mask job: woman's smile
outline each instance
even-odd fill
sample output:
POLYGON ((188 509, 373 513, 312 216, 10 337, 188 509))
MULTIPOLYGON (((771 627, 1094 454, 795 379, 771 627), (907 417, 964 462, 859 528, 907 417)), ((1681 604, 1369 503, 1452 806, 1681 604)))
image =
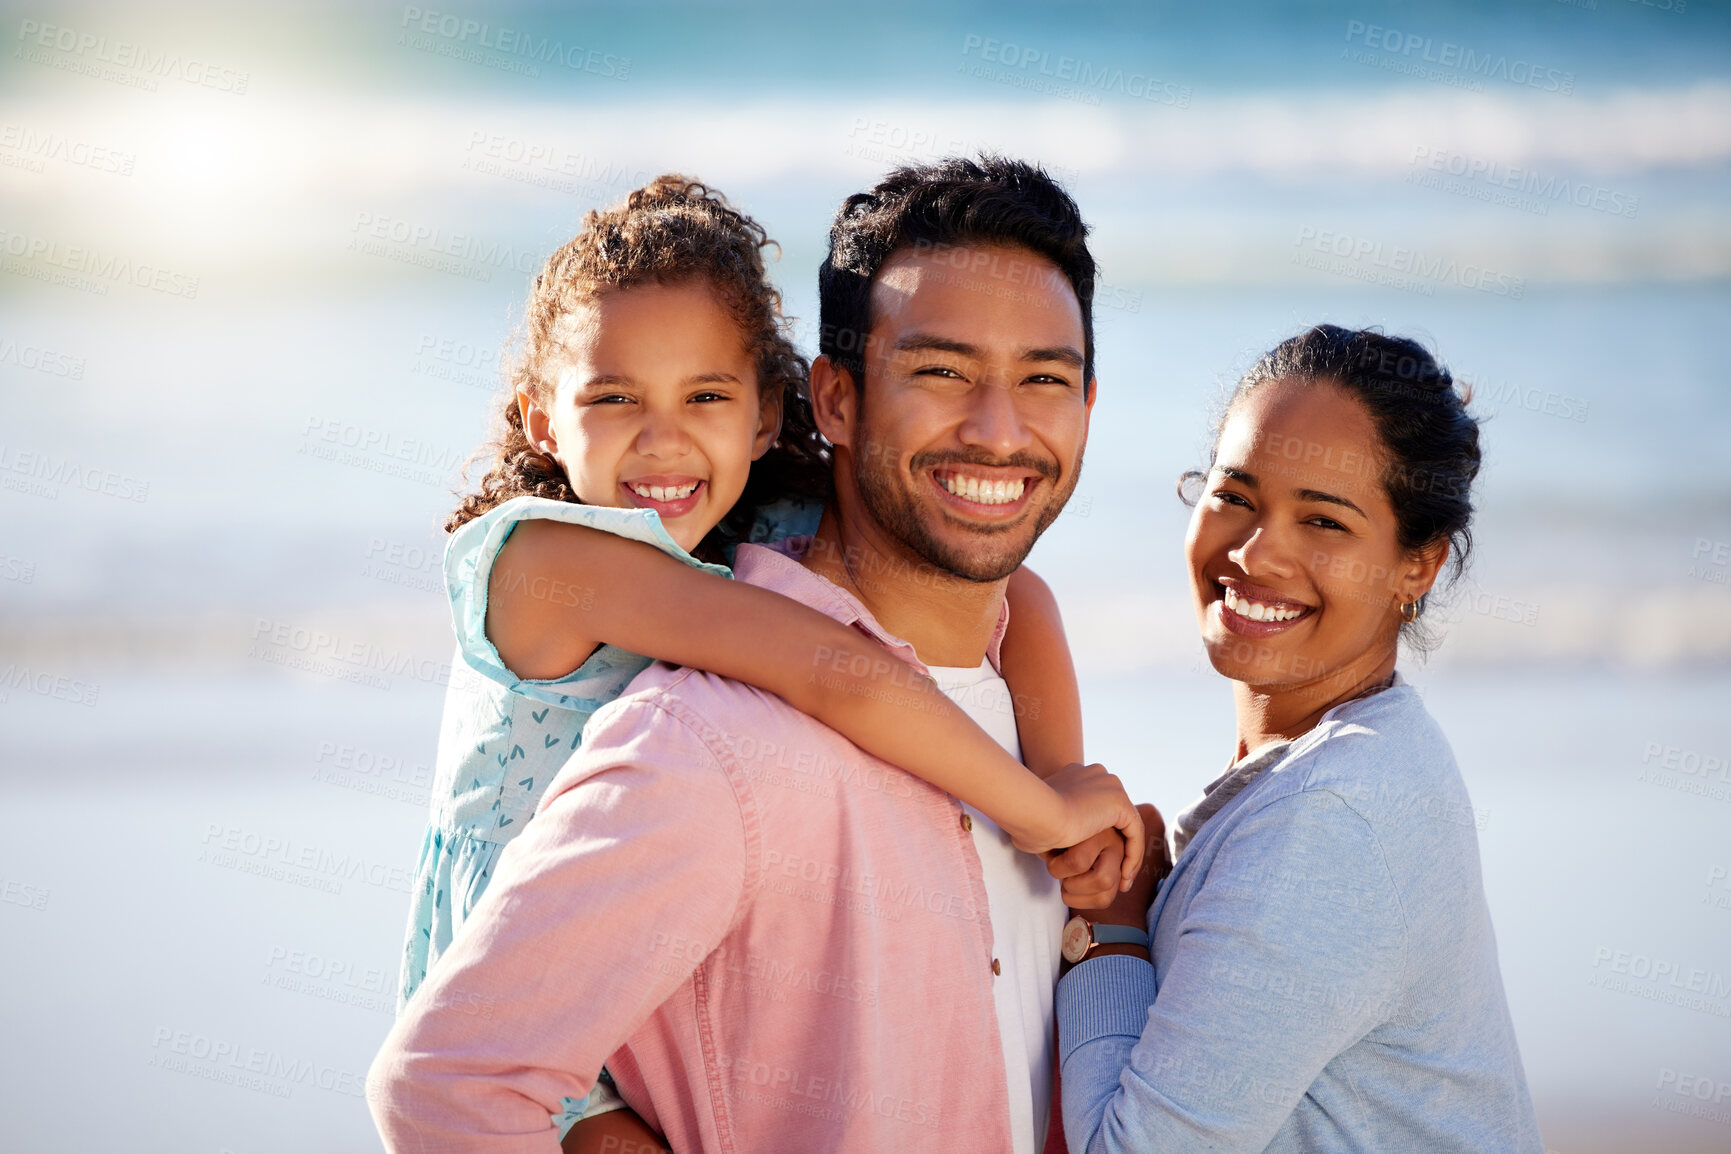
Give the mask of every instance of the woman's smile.
POLYGON ((1222 624, 1230 631, 1243 636, 1263 638, 1285 632, 1316 613, 1316 607, 1282 596, 1273 590, 1229 577, 1223 577, 1218 580, 1224 592, 1217 602, 1217 614, 1222 624))

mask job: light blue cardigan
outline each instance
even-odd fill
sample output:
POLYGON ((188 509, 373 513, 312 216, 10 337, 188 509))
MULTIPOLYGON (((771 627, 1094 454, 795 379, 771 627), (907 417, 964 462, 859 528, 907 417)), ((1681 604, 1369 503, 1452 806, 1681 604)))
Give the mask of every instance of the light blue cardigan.
POLYGON ((1126 955, 1085 960, 1061 980, 1057 996, 1065 1131, 1072 1153, 1222 1151, 1543 1152, 1507 1006, 1481 876, 1473 811, 1448 743, 1411 686, 1399 683, 1381 693, 1338 706, 1195 833, 1148 913, 1154 965, 1126 955))

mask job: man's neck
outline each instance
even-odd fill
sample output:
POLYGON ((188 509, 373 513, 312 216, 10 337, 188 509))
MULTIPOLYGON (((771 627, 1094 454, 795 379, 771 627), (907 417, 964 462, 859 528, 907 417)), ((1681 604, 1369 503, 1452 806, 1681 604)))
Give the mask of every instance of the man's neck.
POLYGON ((976 583, 935 567, 889 536, 866 516, 839 518, 833 506, 826 511, 801 564, 856 597, 887 632, 910 643, 927 666, 976 667, 984 660, 1000 617, 1007 581, 976 583))

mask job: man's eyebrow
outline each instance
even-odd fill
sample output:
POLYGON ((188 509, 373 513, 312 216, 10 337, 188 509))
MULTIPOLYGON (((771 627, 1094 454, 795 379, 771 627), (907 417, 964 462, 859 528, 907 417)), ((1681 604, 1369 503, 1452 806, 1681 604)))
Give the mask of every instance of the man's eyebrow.
POLYGON ((1024 361, 1056 361, 1077 370, 1082 369, 1085 363, 1082 354, 1072 346, 1063 345, 1059 346, 1035 347, 1022 350, 1019 358, 1024 361))
POLYGON ((1313 489, 1300 489, 1295 491, 1295 495, 1301 500, 1328 503, 1343 506, 1351 509, 1362 517, 1369 518, 1360 507, 1351 501, 1344 497, 1313 489))
POLYGON ((928 333, 916 332, 903 335, 897 341, 895 347, 896 351, 938 351, 949 352, 965 356, 976 357, 980 354, 977 347, 968 343, 928 333))

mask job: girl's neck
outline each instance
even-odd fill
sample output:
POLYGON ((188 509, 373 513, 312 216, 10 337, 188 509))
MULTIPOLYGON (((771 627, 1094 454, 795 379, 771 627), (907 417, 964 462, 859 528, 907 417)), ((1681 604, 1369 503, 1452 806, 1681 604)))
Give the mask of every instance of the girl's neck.
POLYGON ((1397 651, 1391 647, 1384 655, 1370 655, 1319 681, 1266 693, 1242 682, 1233 683, 1238 744, 1232 760, 1236 762, 1253 750, 1272 741, 1296 739, 1314 728, 1332 708, 1388 687, 1393 680, 1397 651))

